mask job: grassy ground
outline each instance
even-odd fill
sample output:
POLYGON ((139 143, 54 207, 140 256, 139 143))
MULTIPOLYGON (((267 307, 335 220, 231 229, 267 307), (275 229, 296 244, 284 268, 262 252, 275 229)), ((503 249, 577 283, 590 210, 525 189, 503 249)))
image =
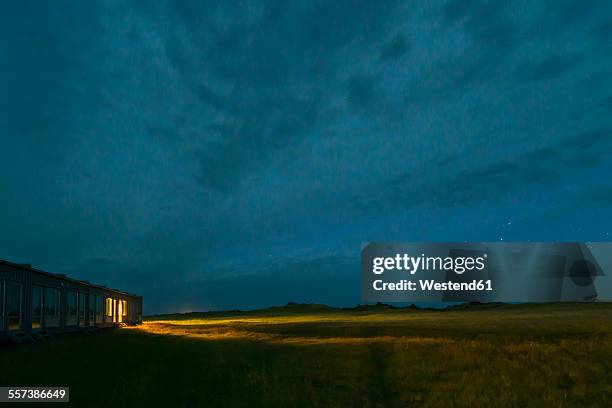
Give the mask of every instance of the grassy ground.
POLYGON ((315 306, 295 306, 248 313, 172 315, 153 318, 138 328, 113 329, 93 335, 76 335, 32 345, 0 349, 0 385, 66 385, 71 387, 71 400, 86 407, 161 406, 410 406, 612 406, 612 304, 591 304, 523 305, 460 309, 448 311, 426 311, 375 307, 358 310, 341 310, 315 306))

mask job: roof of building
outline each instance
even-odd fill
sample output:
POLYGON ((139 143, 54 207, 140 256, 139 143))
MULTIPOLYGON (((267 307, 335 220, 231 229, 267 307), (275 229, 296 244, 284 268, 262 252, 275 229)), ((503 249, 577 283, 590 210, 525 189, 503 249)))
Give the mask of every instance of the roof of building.
POLYGON ((123 295, 127 295, 133 297, 140 297, 140 296, 127 292, 116 289, 107 288, 106 286, 93 284, 88 281, 84 280, 80 280, 73 278, 68 277, 64 274, 56 274, 45 271, 35 268, 30 264, 16 263, 5 260, 0 260, 0 265, 8 265, 8 266, 53 277, 87 286, 105 290, 106 291, 115 292, 123 295))

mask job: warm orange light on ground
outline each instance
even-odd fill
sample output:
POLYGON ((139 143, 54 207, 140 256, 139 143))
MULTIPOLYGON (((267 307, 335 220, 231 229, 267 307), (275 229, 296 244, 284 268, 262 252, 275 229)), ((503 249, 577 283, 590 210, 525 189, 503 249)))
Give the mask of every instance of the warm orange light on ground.
MULTIPOLYGON (((394 311, 361 313, 319 313, 292 315, 262 315, 147 321, 134 329, 157 335, 177 336, 211 341, 238 339, 297 345, 338 344, 348 344, 398 341, 402 344, 446 344, 455 342, 453 333, 471 333, 475 336, 480 336, 483 332, 504 334, 518 331, 543 333, 542 318, 549 312, 536 309, 537 313, 506 312, 504 309, 479 311, 478 319, 474 319, 474 312, 458 311, 449 312, 437 311, 403 311, 398 309, 394 311)), ((587 312, 563 308, 564 319, 548 319, 546 329, 552 334, 560 331, 575 333, 582 333, 602 318, 602 312, 595 310, 587 312)))

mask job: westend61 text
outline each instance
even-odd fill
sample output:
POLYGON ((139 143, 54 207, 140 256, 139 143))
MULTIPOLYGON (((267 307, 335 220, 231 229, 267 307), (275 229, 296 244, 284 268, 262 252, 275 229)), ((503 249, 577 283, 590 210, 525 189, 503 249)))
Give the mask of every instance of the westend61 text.
POLYGON ((396 282, 384 282, 381 280, 377 280, 373 281, 373 289, 377 291, 414 291, 418 290, 427 291, 492 291, 493 289, 491 280, 474 280, 470 282, 454 282, 450 281, 442 282, 437 282, 434 280, 418 280, 418 284, 413 281, 404 279, 396 282))

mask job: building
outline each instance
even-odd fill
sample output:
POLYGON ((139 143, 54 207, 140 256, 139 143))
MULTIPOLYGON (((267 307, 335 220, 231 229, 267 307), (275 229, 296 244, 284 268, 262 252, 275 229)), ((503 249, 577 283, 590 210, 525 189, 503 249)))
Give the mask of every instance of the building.
POLYGON ((102 286, 39 270, 27 265, 0 260, 0 340, 13 339, 36 338, 56 333, 91 330, 96 328, 109 327, 122 323, 133 324, 142 322, 142 297, 102 286))

